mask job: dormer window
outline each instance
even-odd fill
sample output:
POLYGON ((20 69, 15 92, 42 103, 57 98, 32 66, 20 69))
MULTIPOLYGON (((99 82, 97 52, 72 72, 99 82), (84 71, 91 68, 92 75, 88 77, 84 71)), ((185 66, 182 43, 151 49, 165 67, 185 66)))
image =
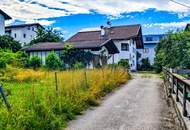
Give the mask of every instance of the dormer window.
POLYGON ((26 34, 23 34, 23 38, 26 38, 26 34))

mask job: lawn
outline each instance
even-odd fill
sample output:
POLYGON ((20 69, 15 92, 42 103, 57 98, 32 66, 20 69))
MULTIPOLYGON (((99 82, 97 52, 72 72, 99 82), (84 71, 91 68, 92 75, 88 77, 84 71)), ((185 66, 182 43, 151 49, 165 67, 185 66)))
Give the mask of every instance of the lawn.
POLYGON ((56 95, 56 91, 55 72, 50 72, 42 70, 37 71, 26 69, 17 69, 9 68, 0 75, 0 81, 2 82, 4 91, 8 95, 7 99, 11 106, 11 110, 9 111, 7 110, 3 101, 0 101, 0 129, 12 130, 16 129, 21 130, 40 130, 55 129, 53 130, 64 129, 66 126, 68 121, 73 119, 83 111, 92 106, 99 105, 102 97, 111 92, 116 88, 127 82, 130 77, 127 71, 123 69, 119 68, 114 69, 106 68, 102 69, 86 70, 88 71, 82 70, 65 71, 57 72, 58 82, 58 95, 56 95))

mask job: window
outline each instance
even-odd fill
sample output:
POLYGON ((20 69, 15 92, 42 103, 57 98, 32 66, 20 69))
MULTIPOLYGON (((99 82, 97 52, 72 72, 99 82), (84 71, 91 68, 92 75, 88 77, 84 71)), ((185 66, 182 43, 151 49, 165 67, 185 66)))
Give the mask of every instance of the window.
POLYGON ((23 37, 26 38, 26 34, 23 34, 23 37))
POLYGON ((142 51, 144 51, 144 53, 149 53, 149 48, 146 48, 142 51))
POLYGON ((28 27, 28 30, 30 30, 30 27, 28 27))
POLYGON ((146 41, 153 41, 152 37, 146 37, 146 41))
POLYGON ((124 51, 129 51, 129 44, 127 43, 121 43, 121 50, 124 51))
POLYGON ((15 39, 17 36, 16 32, 14 35, 15 39))
POLYGON ((32 31, 35 31, 35 29, 36 28, 32 27, 32 31))

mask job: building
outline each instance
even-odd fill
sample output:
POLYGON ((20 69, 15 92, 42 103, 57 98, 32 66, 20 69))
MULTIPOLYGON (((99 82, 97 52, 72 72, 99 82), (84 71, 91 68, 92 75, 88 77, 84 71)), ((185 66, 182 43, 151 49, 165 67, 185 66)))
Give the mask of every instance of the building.
POLYGON ((188 23, 185 28, 186 31, 189 31, 190 29, 190 23, 188 23))
MULTIPOLYGON (((119 53, 114 53, 108 57, 107 62, 107 64, 117 63, 122 59, 126 59, 128 60, 131 67, 131 70, 136 71, 137 69, 137 49, 143 49, 143 43, 142 36, 141 25, 126 25, 122 26, 116 26, 110 27, 112 26, 106 27, 101 26, 100 30, 92 31, 85 31, 79 32, 77 33, 66 41, 66 43, 73 44, 73 45, 85 47, 86 45, 91 46, 97 45, 101 45, 105 44, 106 41, 111 41, 116 46, 119 51, 119 53)), ((108 44, 106 44, 107 46, 107 48, 110 48, 113 47, 108 44)))
POLYGON ((43 28, 43 26, 42 26, 38 23, 35 23, 31 24, 26 24, 16 25, 6 26, 5 29, 6 34, 12 37, 13 38, 15 39, 13 40, 19 41, 22 45, 23 46, 24 46, 28 44, 34 39, 36 38, 37 34, 37 29, 39 28, 43 28))
POLYGON ((147 58, 148 58, 151 65, 155 64, 154 63, 155 55, 156 52, 155 51, 156 47, 160 40, 164 38, 166 36, 163 34, 159 34, 155 35, 143 35, 144 49, 138 49, 138 51, 140 54, 140 56, 138 60, 138 63, 141 64, 141 60, 147 58))
MULTIPOLYGON (((90 65, 86 67, 91 68, 93 68, 97 66, 98 65, 102 65, 104 64, 104 60, 103 59, 112 55, 119 52, 117 48, 113 42, 111 41, 113 40, 106 40, 108 41, 104 41, 103 44, 99 42, 100 43, 91 44, 85 43, 77 45, 78 44, 73 44, 73 47, 76 49, 81 49, 85 51, 91 52, 93 55, 92 61, 90 61, 90 65)), ((49 54, 52 51, 56 52, 56 53, 59 57, 61 54, 61 52, 66 44, 62 43, 37 43, 39 44, 35 44, 29 47, 23 48, 22 50, 29 54, 30 57, 34 56, 38 56, 41 60, 42 64, 45 65, 45 60, 46 58, 49 54)))
POLYGON ((5 33, 5 20, 10 20, 11 18, 11 17, 1 10, 0 11, 0 35, 4 35, 5 33))

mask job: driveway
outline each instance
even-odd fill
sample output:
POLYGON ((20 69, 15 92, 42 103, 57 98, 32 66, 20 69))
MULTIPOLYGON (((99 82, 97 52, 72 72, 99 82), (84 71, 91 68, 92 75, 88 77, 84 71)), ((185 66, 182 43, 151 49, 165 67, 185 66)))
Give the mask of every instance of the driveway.
POLYGON ((161 129, 166 130, 163 127, 163 115, 163 111, 166 110, 167 105, 162 95, 163 91, 161 86, 162 82, 158 76, 154 75, 134 74, 132 80, 127 84, 122 87, 118 90, 106 97, 105 98, 102 103, 99 107, 95 107, 89 110, 82 115, 77 117, 77 119, 70 122, 68 128, 65 130, 159 130, 161 129))

